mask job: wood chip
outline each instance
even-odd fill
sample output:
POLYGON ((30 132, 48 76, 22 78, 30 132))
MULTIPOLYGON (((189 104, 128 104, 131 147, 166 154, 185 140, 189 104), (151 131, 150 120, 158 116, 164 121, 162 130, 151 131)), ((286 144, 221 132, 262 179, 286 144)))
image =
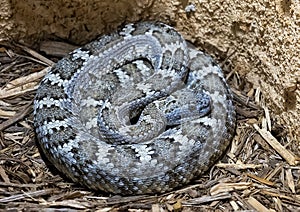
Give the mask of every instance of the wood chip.
POLYGON ((248 175, 249 177, 254 179, 266 185, 273 186, 275 183, 263 178, 261 178, 257 176, 247 173, 247 177, 248 175))
POLYGON ((18 201, 25 198, 33 198, 45 195, 50 194, 55 190, 53 189, 44 189, 46 190, 42 190, 30 192, 25 192, 21 194, 17 194, 6 197, 0 199, 0 203, 6 203, 16 201, 18 201))
POLYGON ((275 210, 271 210, 267 208, 257 200, 253 197, 252 196, 248 198, 247 201, 253 208, 255 208, 256 211, 261 212, 273 212, 273 211, 275 212, 275 210))
POLYGON ((277 151, 289 164, 293 166, 299 164, 299 158, 289 151, 283 146, 279 143, 275 137, 273 137, 271 133, 265 129, 263 129, 259 128, 257 124, 253 124, 254 127, 265 140, 269 143, 271 147, 277 151))
POLYGON ((212 196, 221 193, 228 192, 236 190, 244 190, 249 189, 252 185, 252 183, 245 182, 242 182, 238 183, 220 183, 214 186, 210 189, 210 193, 212 196))
POLYGON ((18 96, 23 95, 23 94, 37 89, 39 82, 38 78, 39 79, 42 78, 48 71, 51 68, 49 67, 48 67, 37 73, 34 73, 29 75, 25 77, 21 77, 8 83, 7 84, 5 87, 0 89, 0 99, 1 99, 18 96))
POLYGON ((286 172, 286 177, 287 183, 292 192, 292 193, 296 193, 294 179, 292 174, 291 169, 287 169, 286 172))
POLYGON ((37 61, 42 61, 43 63, 44 64, 50 66, 54 65, 54 62, 43 56, 37 52, 25 46, 20 44, 16 44, 17 46, 21 48, 28 53, 37 59, 39 60, 37 61))
POLYGON ((243 163, 235 164, 231 164, 220 163, 216 164, 217 167, 224 168, 233 168, 238 170, 251 169, 255 169, 260 168, 263 166, 260 164, 241 164, 243 163))
POLYGON ((218 200, 230 199, 232 196, 232 195, 226 192, 222 193, 221 193, 214 195, 209 196, 207 195, 200 197, 185 201, 181 202, 183 203, 181 204, 186 206, 189 205, 197 205, 205 203, 212 202, 218 200))
POLYGON ((5 129, 14 123, 24 118, 29 113, 33 110, 32 106, 32 102, 31 102, 27 104, 24 109, 8 120, 4 122, 3 121, 0 125, 0 131, 4 130, 5 129))
POLYGON ((6 183, 10 183, 9 177, 8 176, 2 166, 0 164, 0 175, 4 182, 6 183))

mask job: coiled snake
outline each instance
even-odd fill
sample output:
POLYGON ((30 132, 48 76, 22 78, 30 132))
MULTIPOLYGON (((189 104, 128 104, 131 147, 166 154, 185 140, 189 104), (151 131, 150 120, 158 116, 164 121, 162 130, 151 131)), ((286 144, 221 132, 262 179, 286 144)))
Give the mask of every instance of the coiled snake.
POLYGON ((117 194, 130 194, 163 193, 190 182, 212 166, 224 151, 232 138, 235 126, 235 113, 231 94, 220 69, 210 57, 188 45, 182 36, 171 27, 161 23, 144 22, 135 24, 129 24, 118 31, 102 37, 72 52, 57 63, 45 77, 38 88, 34 103, 34 122, 39 143, 43 152, 56 168, 72 180, 89 188, 117 194))

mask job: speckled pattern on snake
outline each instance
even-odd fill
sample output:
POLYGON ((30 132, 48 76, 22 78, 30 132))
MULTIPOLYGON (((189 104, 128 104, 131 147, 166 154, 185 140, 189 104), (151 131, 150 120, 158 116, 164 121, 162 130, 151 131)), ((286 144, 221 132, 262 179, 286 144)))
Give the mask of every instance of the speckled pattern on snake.
POLYGON ((192 180, 198 177, 216 162, 229 145, 235 131, 235 112, 232 100, 232 95, 219 66, 207 55, 194 49, 174 28, 162 23, 143 22, 128 25, 113 33, 106 35, 72 52, 57 63, 45 77, 38 88, 34 103, 34 122, 40 147, 45 155, 56 168, 74 182, 82 184, 90 189, 125 195, 163 193, 187 184, 192 180))

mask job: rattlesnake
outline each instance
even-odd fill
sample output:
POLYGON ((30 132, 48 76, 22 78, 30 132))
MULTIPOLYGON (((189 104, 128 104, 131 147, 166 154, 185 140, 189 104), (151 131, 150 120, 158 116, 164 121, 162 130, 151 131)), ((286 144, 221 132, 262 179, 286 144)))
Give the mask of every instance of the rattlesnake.
POLYGON ((184 185, 197 177, 214 164, 227 147, 233 135, 235 126, 235 113, 230 90, 218 65, 207 55, 194 49, 174 28, 162 23, 143 22, 134 24, 129 24, 116 32, 106 35, 72 52, 57 63, 45 77, 38 88, 34 103, 34 122, 39 143, 44 154, 57 169, 72 180, 94 190, 101 190, 106 192, 125 195, 130 194, 163 193, 184 185))

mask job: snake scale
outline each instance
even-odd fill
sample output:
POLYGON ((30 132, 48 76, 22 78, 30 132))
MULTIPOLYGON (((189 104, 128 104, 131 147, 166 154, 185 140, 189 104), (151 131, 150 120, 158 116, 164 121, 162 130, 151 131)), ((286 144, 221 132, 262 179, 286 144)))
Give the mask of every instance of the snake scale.
POLYGON ((235 113, 231 92, 218 65, 208 55, 196 50, 173 28, 165 24, 157 22, 140 22, 142 23, 129 24, 115 32, 102 36, 96 40, 72 52, 56 64, 43 79, 37 91, 34 103, 34 123, 39 144, 43 153, 56 168, 73 181, 94 190, 99 190, 111 193, 126 195, 162 193, 184 185, 199 176, 215 163, 228 146, 233 136, 235 128, 235 113))

